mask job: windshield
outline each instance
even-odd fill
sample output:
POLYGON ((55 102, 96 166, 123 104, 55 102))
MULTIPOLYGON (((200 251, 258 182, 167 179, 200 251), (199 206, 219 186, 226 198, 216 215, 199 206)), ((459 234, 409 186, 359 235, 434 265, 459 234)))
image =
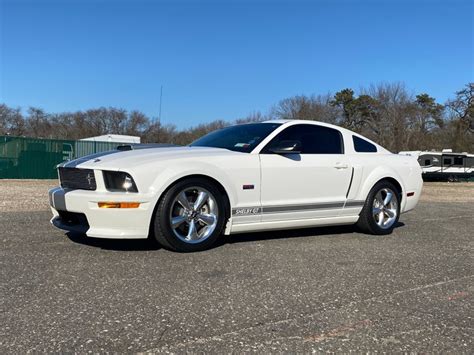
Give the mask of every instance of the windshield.
POLYGON ((246 124, 227 127, 210 133, 202 137, 190 144, 190 146, 213 147, 218 148, 222 148, 234 151, 249 153, 272 132, 281 125, 277 123, 254 123, 252 124, 246 124))

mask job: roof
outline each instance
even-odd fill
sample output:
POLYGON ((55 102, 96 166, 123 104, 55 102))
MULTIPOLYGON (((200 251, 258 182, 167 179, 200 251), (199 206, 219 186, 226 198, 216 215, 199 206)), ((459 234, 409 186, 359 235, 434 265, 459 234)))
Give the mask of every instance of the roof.
MULTIPOLYGON (((288 123, 295 124, 312 124, 324 126, 334 128, 340 130, 344 130, 351 133, 358 135, 357 133, 349 130, 343 127, 332 124, 325 122, 314 120, 309 120, 289 119, 282 119, 280 120, 268 120, 263 122, 266 123, 277 123, 284 124, 288 123)), ((362 136, 360 136, 366 139, 368 139, 362 136)))

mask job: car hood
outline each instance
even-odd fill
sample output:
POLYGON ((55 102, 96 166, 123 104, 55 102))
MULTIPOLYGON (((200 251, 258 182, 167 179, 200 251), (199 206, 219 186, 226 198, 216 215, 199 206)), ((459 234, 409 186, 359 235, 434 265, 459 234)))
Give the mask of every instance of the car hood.
POLYGON ((205 159, 210 157, 223 156, 230 156, 243 154, 247 154, 220 148, 202 147, 194 147, 186 146, 184 147, 154 148, 125 151, 110 151, 91 155, 60 164, 59 166, 69 168, 75 167, 87 169, 124 170, 156 161, 160 162, 179 159, 205 159))

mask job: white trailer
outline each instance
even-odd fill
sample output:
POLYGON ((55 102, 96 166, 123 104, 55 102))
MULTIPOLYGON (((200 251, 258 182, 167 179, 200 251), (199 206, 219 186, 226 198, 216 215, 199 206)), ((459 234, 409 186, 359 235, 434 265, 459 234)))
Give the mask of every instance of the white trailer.
POLYGON ((425 181, 457 181, 460 179, 469 179, 474 177, 474 154, 470 154, 466 152, 458 153, 452 151, 452 149, 444 149, 441 151, 403 151, 398 154, 404 155, 408 155, 416 157, 422 169, 422 176, 425 181))

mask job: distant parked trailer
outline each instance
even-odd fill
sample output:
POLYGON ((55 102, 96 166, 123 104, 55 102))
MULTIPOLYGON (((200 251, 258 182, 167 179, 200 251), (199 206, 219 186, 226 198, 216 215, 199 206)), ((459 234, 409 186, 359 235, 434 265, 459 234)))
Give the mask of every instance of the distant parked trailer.
POLYGON ((403 151, 398 154, 407 155, 416 157, 423 171, 422 176, 425 181, 457 181, 460 179, 470 179, 474 178, 474 154, 470 154, 466 152, 458 153, 452 152, 452 149, 445 149, 442 151, 403 151))

